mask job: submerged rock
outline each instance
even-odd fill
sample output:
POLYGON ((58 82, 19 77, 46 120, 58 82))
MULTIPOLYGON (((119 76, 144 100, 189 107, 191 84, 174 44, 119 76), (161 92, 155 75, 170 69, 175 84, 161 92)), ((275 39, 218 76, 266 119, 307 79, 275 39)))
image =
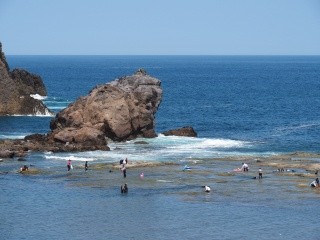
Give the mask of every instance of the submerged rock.
POLYGON ((135 141, 134 144, 146 145, 149 144, 148 142, 144 141, 135 141))
POLYGON ((163 132, 162 134, 166 136, 180 136, 193 137, 197 137, 197 133, 195 131, 192 127, 190 127, 186 126, 188 127, 184 127, 177 129, 171 130, 163 132))
POLYGON ((135 74, 117 79, 109 83, 96 87, 90 91, 89 95, 80 98, 63 110, 57 114, 50 124, 51 132, 50 134, 56 141, 69 142, 98 141, 101 143, 106 139, 110 139, 114 141, 121 141, 133 139, 139 137, 157 137, 154 128, 154 124, 155 114, 161 102, 162 96, 161 81, 148 75, 145 71, 140 69, 135 74))
POLYGON ((47 92, 42 80, 40 76, 30 73, 24 70, 19 69, 15 69, 10 72, 9 67, 4 54, 2 51, 2 46, 0 42, 0 86, 1 84, 0 93, 0 115, 48 115, 53 113, 45 106, 41 100, 36 99, 31 96, 37 94, 42 96, 46 96, 47 92))

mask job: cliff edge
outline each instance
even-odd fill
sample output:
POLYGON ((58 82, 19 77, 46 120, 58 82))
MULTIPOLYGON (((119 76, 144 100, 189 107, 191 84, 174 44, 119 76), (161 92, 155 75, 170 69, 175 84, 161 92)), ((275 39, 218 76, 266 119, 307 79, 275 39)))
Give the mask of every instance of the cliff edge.
POLYGON ((40 76, 30 73, 25 70, 19 69, 15 69, 12 71, 10 71, 5 55, 2 51, 2 45, 0 41, 0 44, 0 110, 0 115, 51 115, 52 113, 43 103, 43 102, 30 96, 31 95, 38 94, 42 96, 46 96, 47 92, 42 80, 40 76))

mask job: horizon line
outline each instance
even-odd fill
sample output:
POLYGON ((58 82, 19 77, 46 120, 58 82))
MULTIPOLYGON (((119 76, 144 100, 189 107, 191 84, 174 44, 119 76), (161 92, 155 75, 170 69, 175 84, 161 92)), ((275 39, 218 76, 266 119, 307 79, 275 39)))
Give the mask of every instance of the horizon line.
POLYGON ((307 56, 320 56, 320 54, 4 54, 7 56, 258 56, 307 56))

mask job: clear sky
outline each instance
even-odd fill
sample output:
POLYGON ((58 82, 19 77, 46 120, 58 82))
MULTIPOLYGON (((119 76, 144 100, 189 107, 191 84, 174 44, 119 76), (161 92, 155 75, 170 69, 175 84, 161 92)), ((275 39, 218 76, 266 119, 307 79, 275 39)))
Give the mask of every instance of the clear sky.
POLYGON ((254 55, 320 55, 320 0, 0 0, 0 40, 7 55, 20 54, 42 54, 127 55, 254 55))

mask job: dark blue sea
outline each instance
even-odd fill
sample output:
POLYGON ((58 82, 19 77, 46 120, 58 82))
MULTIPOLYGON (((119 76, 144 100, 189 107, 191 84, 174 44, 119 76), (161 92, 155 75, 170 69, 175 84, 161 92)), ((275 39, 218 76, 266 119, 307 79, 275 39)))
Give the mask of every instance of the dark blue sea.
MULTIPOLYGON (((132 74, 139 68, 143 68, 151 75, 161 80, 164 94, 162 102, 156 116, 156 129, 158 133, 183 126, 193 126, 200 138, 204 138, 212 143, 211 147, 228 147, 227 152, 258 153, 264 154, 301 151, 315 152, 319 151, 320 121, 320 56, 314 56, 7 56, 10 68, 23 68, 40 75, 43 79, 48 91, 48 96, 45 102, 52 110, 57 112, 81 96, 87 95, 94 86, 109 82, 119 77, 132 74), (231 144, 229 140, 235 141, 235 147, 231 144)), ((49 131, 50 117, 0 117, 0 138, 22 137, 32 133, 45 133, 49 131)))
MULTIPOLYGON (((298 237, 302 239, 320 239, 317 220, 313 207, 319 208, 319 194, 306 189, 296 193, 296 184, 284 189, 283 184, 273 184, 281 179, 268 177, 262 182, 247 182, 242 178, 230 180, 240 183, 239 190, 230 190, 231 181, 223 179, 217 174, 236 168, 238 163, 230 162, 207 166, 212 173, 206 180, 202 178, 188 179, 180 170, 187 160, 210 159, 222 157, 265 156, 296 152, 319 153, 320 132, 320 56, 7 56, 10 69, 22 68, 41 76, 47 88, 48 96, 43 101, 52 111, 58 112, 80 97, 87 95, 93 87, 133 73, 140 68, 144 68, 148 74, 162 81, 163 99, 156 116, 156 131, 159 135, 154 139, 143 139, 150 144, 141 146, 132 142, 110 143, 111 152, 100 151, 77 153, 31 153, 27 158, 27 163, 37 167, 44 173, 36 176, 22 176, 13 172, 21 164, 14 160, 0 162, 0 172, 10 172, 0 175, 0 232, 4 239, 194 239, 292 239, 298 237), (101 171, 84 174, 80 167, 88 160, 90 164, 117 163, 122 157, 127 157, 132 161, 164 161, 182 163, 177 168, 161 174, 154 172, 149 173, 150 181, 142 184, 137 180, 139 172, 128 174, 128 182, 136 189, 125 197, 119 195, 117 179, 122 182, 120 174, 113 176, 101 171), (165 137, 160 132, 191 125, 198 134, 198 138, 165 137), (211 183, 217 191, 204 197, 195 185, 211 183), (65 174, 66 159, 73 159, 76 171, 70 175, 65 174)), ((0 138, 20 138, 33 133, 48 133, 51 116, 0 116, 0 138)))

